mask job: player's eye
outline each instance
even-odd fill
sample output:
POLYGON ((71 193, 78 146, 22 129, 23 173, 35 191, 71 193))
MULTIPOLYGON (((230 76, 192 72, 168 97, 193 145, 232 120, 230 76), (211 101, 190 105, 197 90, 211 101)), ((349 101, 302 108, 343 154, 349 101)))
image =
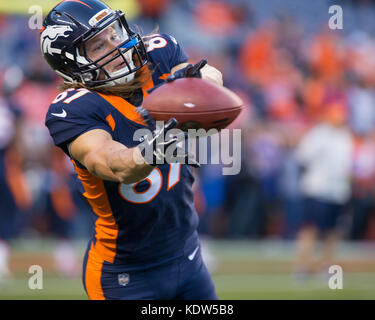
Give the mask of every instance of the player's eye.
POLYGON ((117 34, 113 34, 111 37, 111 41, 119 41, 120 39, 120 38, 117 34))
POLYGON ((98 44, 94 46, 93 51, 95 52, 100 50, 103 49, 104 43, 102 42, 100 43, 98 43, 98 44))

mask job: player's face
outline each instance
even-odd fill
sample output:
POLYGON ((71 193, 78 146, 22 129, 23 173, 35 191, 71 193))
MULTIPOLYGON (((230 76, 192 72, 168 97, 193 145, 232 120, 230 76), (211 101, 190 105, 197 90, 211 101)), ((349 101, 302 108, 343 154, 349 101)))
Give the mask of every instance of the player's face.
MULTIPOLYGON (((119 26, 117 22, 108 27, 97 35, 91 39, 86 43, 86 48, 88 57, 93 61, 97 60, 109 52, 117 47, 117 46, 128 38, 126 34, 122 30, 119 26)), ((106 65, 105 64, 105 68, 107 72, 111 73, 126 67, 126 64, 120 56, 114 60, 106 65)), ((103 64, 108 61, 115 56, 118 52, 116 49, 113 53, 104 59, 99 61, 100 64, 103 64)), ((132 50, 129 50, 124 54, 128 62, 130 62, 132 58, 132 50)))

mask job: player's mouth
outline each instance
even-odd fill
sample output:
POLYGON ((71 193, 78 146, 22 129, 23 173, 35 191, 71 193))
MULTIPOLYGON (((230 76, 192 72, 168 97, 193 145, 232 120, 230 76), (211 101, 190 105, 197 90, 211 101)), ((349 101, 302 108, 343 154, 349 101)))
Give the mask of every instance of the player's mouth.
POLYGON ((115 68, 115 70, 119 70, 127 66, 125 62, 123 61, 122 63, 118 64, 115 68))
POLYGON ((114 66, 112 70, 114 70, 111 72, 120 70, 126 66, 125 62, 121 62, 123 63, 118 64, 115 66, 114 66))

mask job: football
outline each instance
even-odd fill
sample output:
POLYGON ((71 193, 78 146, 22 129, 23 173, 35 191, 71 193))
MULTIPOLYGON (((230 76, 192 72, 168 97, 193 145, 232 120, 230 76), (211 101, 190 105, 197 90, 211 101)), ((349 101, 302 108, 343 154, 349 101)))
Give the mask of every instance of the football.
POLYGON ((243 106, 242 100, 232 91, 227 88, 216 84, 210 81, 198 78, 182 78, 162 85, 150 93, 143 102, 143 106, 151 115, 156 120, 167 121, 172 117, 176 118, 179 128, 185 131, 189 129, 198 129, 202 128, 206 130, 214 128, 220 130, 226 127, 237 118, 240 113, 243 106))

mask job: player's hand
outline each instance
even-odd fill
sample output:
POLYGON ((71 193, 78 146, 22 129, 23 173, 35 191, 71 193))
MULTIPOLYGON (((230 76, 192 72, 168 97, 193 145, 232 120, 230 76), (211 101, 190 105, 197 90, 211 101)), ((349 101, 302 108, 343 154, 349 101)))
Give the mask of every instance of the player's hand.
POLYGON ((159 164, 169 163, 168 158, 173 157, 177 163, 188 164, 196 167, 200 167, 200 164, 195 160, 195 156, 188 152, 188 147, 187 132, 182 132, 177 135, 171 135, 168 131, 177 127, 178 121, 174 118, 172 118, 165 123, 163 127, 157 127, 155 121, 146 109, 138 106, 137 111, 143 118, 146 124, 152 133, 144 137, 144 141, 138 146, 146 162, 150 165, 155 166, 159 164), (168 147, 172 145, 174 144, 173 154, 167 154, 168 147), (152 150, 152 157, 148 160, 147 150, 152 150), (182 143, 183 147, 180 147, 182 143))
POLYGON ((160 87, 166 83, 168 83, 181 78, 189 78, 196 77, 194 78, 199 78, 203 77, 200 70, 207 64, 207 59, 203 59, 194 65, 190 64, 183 68, 177 71, 172 75, 169 76, 166 80, 166 81, 156 85, 152 88, 147 91, 149 94, 160 87))
POLYGON ((177 71, 172 75, 169 76, 166 80, 166 82, 171 82, 177 79, 182 78, 201 78, 202 76, 200 69, 201 70, 207 63, 207 59, 203 59, 196 64, 195 65, 189 64, 184 68, 181 69, 177 71))

